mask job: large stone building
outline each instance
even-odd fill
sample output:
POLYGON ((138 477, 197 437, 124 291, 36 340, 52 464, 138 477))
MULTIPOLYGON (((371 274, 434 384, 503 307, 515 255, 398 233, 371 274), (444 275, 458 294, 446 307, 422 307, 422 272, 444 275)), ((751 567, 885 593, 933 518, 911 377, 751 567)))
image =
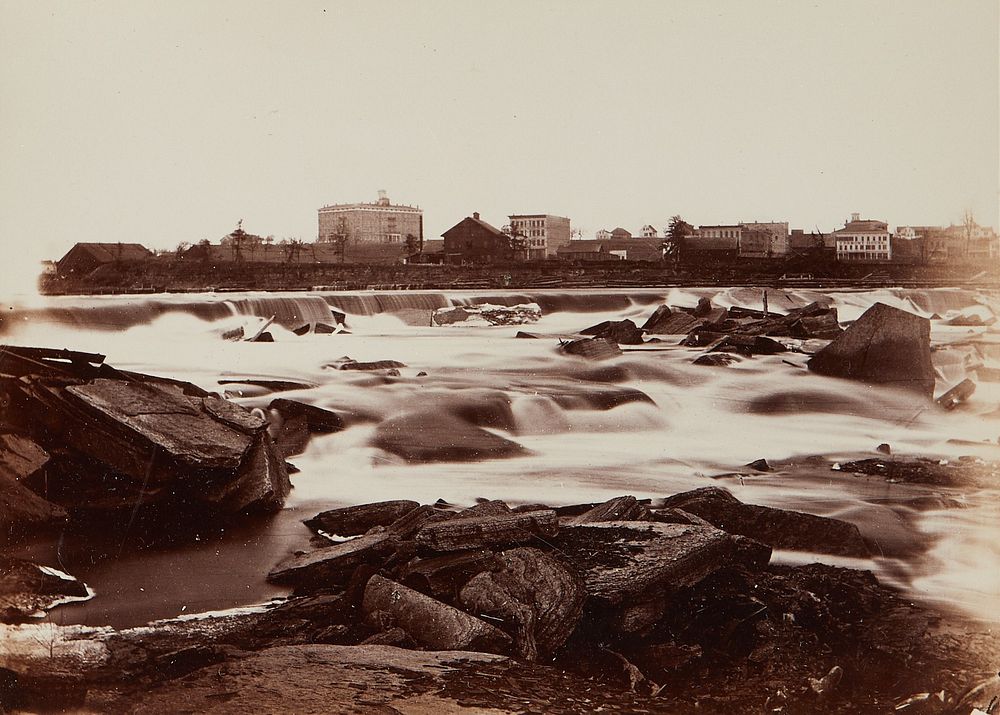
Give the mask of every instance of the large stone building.
POLYGON ((380 191, 377 203, 334 204, 318 209, 318 242, 336 242, 343 241, 349 244, 374 243, 393 244, 405 244, 409 240, 419 246, 423 239, 423 216, 420 207, 392 204, 384 191, 380 191))
POLYGON ((836 257, 838 261, 860 261, 867 262, 888 261, 892 259, 891 241, 886 222, 874 220, 862 220, 859 213, 854 213, 849 221, 845 222, 845 227, 833 232, 836 240, 836 257))
POLYGON ((736 224, 722 225, 700 225, 693 236, 696 238, 718 240, 736 240, 737 256, 745 258, 771 258, 785 256, 789 251, 789 227, 787 222, 741 222, 736 224))
POLYGON ((512 235, 522 237, 526 243, 527 257, 531 259, 551 257, 555 255, 560 247, 569 243, 571 236, 570 219, 565 217, 539 214, 509 215, 509 226, 512 235))

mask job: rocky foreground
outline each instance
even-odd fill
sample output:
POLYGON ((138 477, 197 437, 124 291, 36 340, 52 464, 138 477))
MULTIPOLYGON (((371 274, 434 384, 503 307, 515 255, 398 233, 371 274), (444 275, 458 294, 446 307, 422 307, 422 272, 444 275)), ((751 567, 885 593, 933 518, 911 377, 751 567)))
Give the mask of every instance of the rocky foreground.
MULTIPOLYGON (((914 604, 864 571, 813 564, 795 567, 771 563, 772 549, 865 560, 873 547, 852 523, 742 502, 724 488, 707 487, 652 500, 623 496, 601 504, 511 506, 498 500, 466 506, 390 501, 331 510, 309 518, 315 549, 291 555, 265 576, 292 591, 287 599, 256 608, 123 630, 30 623, 32 615, 63 602, 92 596, 86 585, 52 567, 4 557, 0 562, 0 619, 10 624, 0 631, 0 702, 6 710, 102 712, 667 712, 816 712, 989 713, 997 710, 999 641, 990 624, 976 624, 914 604)), ((6 346, 0 354, 0 394, 6 407, 0 428, 0 517, 6 544, 52 528, 116 527, 122 519, 137 530, 181 530, 197 519, 280 509, 290 486, 285 458, 301 450, 311 433, 340 429, 338 414, 283 398, 268 405, 278 422, 186 383, 116 370, 97 355, 6 346)), ((690 311, 659 309, 641 329, 627 321, 594 326, 561 347, 570 354, 605 356, 648 335, 685 335, 708 356, 746 356, 784 347, 763 334, 832 341, 815 351, 811 369, 864 382, 889 381, 931 399, 934 382, 925 320, 879 305, 843 332, 830 308, 814 304, 785 316, 705 305, 690 311)), ((449 460, 514 454, 520 447, 458 417, 419 439, 405 416, 381 424, 374 438, 379 447, 414 462, 444 458, 424 443, 451 438, 449 460)), ((971 467, 881 458, 837 465, 840 469, 900 481, 962 483, 971 467)), ((964 398, 943 396, 938 401, 946 409, 964 398)))

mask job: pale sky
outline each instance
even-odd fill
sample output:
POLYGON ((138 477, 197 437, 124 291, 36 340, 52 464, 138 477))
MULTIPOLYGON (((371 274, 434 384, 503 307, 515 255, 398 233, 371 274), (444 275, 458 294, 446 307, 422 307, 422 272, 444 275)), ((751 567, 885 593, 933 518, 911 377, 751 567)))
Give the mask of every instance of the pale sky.
POLYGON ((838 228, 853 210, 895 225, 956 223, 969 208, 982 224, 998 225, 998 4, 996 0, 821 1, 697 0, 670 2, 247 2, 0 1, 0 238, 7 257, 57 258, 76 241, 136 241, 157 249, 224 236, 241 217, 248 232, 314 240, 319 205, 372 200, 384 188, 395 202, 421 205, 428 239, 475 211, 499 227, 510 213, 544 212, 568 216, 591 237, 598 228, 662 226, 676 213, 695 224, 782 219, 803 230, 838 228))

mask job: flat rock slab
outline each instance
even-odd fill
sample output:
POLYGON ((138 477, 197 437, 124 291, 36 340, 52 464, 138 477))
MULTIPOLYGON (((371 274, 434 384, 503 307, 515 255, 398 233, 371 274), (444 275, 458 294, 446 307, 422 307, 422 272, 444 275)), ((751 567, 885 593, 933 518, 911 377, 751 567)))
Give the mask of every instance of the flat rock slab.
POLYGON ((406 500, 393 500, 352 506, 325 511, 303 522, 313 530, 321 530, 329 534, 343 536, 354 536, 363 534, 373 527, 390 525, 419 506, 418 502, 406 500))
POLYGON ((603 360, 621 355, 622 351, 616 342, 602 337, 576 339, 561 345, 561 349, 564 353, 592 360, 603 360))
POLYGON ((437 650, 472 650, 490 652, 504 651, 509 648, 510 638, 500 630, 480 619, 426 595, 378 575, 374 575, 368 580, 361 607, 366 624, 381 630, 397 627, 403 629, 415 642, 424 647, 437 650))
POLYGON ((392 550, 393 541, 387 533, 375 533, 338 544, 291 557, 282 562, 268 574, 268 580, 277 583, 284 583, 305 586, 327 587, 346 582, 355 568, 363 563, 372 562, 392 550))
POLYGON ((536 511, 467 518, 456 518, 426 525, 416 534, 416 540, 421 546, 437 551, 454 551, 530 543, 538 537, 552 537, 558 532, 558 518, 553 510, 536 511))
POLYGON ((746 536, 776 549, 780 549, 866 558, 871 554, 856 525, 844 521, 805 513, 740 502, 725 490, 709 487, 675 495, 666 500, 665 506, 680 509, 696 516, 729 533, 746 536))
POLYGON ((618 604, 653 589, 666 592, 692 585, 716 570, 730 564, 767 560, 770 550, 762 546, 748 548, 746 541, 710 526, 618 521, 564 527, 552 543, 560 550, 560 558, 576 568, 583 578, 588 596, 610 604, 618 604))
POLYGON ((0 557, 0 621, 9 622, 23 621, 47 609, 64 602, 86 600, 93 596, 85 585, 73 577, 58 570, 19 559, 0 557))
POLYGON ((136 433, 182 462, 190 465, 211 468, 236 468, 253 442, 252 436, 240 430, 231 428, 202 411, 193 399, 148 383, 103 379, 95 379, 91 383, 67 387, 66 391, 88 406, 136 433))
POLYGON ((373 446, 399 456, 410 462, 455 461, 471 461, 519 456, 528 452, 520 445, 446 413, 412 413, 383 421, 377 429, 373 441, 373 446))
POLYGON ((810 359, 807 367, 816 373, 909 390, 933 397, 935 375, 930 353, 930 320, 881 303, 876 303, 844 332, 810 359))

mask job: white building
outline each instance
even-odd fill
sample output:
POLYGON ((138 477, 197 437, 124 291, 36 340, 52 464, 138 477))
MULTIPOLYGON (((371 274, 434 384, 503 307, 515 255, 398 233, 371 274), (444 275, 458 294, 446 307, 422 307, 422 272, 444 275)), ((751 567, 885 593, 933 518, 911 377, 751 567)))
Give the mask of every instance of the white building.
POLYGON ((888 261, 892 259, 891 248, 891 239, 886 222, 874 220, 861 220, 859 213, 853 213, 851 219, 845 223, 844 228, 838 230, 833 233, 836 241, 836 256, 838 261, 888 261))

